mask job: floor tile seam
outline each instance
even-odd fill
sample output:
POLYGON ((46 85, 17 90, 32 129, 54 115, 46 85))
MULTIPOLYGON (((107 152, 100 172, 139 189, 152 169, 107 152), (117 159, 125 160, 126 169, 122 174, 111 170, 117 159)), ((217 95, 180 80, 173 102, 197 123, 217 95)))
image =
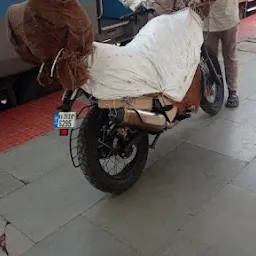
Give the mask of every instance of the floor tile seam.
POLYGON ((14 224, 4 216, 2 215, 0 215, 0 218, 2 218, 4 222, 8 224, 7 226, 10 225, 12 226, 26 238, 35 245, 37 243, 31 239, 28 235, 21 230, 14 224))
POLYGON ((236 121, 234 120, 228 118, 230 117, 226 117, 220 116, 216 119, 214 120, 217 121, 217 120, 224 121, 228 121, 235 124, 243 125, 245 123, 243 122, 236 121))
MULTIPOLYGON (((246 165, 247 165, 252 162, 252 160, 248 161, 243 160, 239 158, 234 157, 227 155, 227 154, 212 150, 213 149, 209 149, 202 145, 197 145, 190 141, 186 141, 185 143, 190 144, 192 146, 194 146, 210 152, 220 155, 224 157, 228 157, 227 158, 242 162, 243 163, 246 165)), ((256 154, 255 157, 253 159, 256 157, 256 154)))
MULTIPOLYGON (((56 169, 61 167, 62 166, 66 165, 66 163, 64 163, 56 167, 51 168, 47 171, 45 172, 41 175, 31 181, 28 181, 27 184, 23 183, 25 182, 17 178, 14 178, 17 180, 24 184, 24 185, 12 192, 11 192, 7 195, 1 198, 0 199, 0 203, 2 199, 3 200, 8 196, 12 195, 13 193, 17 193, 18 191, 31 184, 38 181, 43 178, 50 173, 54 172, 56 169)), ((7 173, 11 175, 8 171, 9 170, 3 170, 7 173)), ((12 170, 16 170, 16 171, 18 170, 14 169, 12 170)))
POLYGON ((22 185, 22 186, 26 185, 23 181, 14 176, 13 174, 8 172, 8 171, 3 168, 0 169, 0 170, 4 172, 8 175, 12 177, 11 178, 15 179, 15 181, 17 181, 23 184, 22 185))
MULTIPOLYGON (((34 243, 34 244, 29 250, 35 247, 46 240, 47 239, 51 236, 58 233, 62 228, 69 224, 73 221, 75 221, 75 220, 80 218, 81 216, 81 214, 80 214, 78 215, 77 215, 72 218, 65 223, 59 226, 58 228, 51 232, 46 236, 39 241, 33 241, 31 238, 30 241, 31 239, 34 243)), ((24 252, 24 253, 19 256, 23 256, 26 252, 24 252)))
MULTIPOLYGON (((30 238, 30 240, 34 242, 34 244, 30 249, 35 246, 41 243, 47 239, 51 236, 58 233, 62 228, 68 225, 72 222, 79 218, 83 217, 82 214, 83 213, 80 213, 74 216, 74 217, 70 219, 66 222, 59 226, 57 226, 59 227, 48 234, 39 241, 34 241, 34 240, 30 238)), ((22 256, 24 254, 20 255, 22 256)))
POLYGON ((253 190, 245 187, 241 185, 237 184, 233 182, 227 185, 229 185, 234 186, 232 187, 236 187, 247 192, 256 197, 256 191, 253 190))
MULTIPOLYGON (((216 192, 213 197, 203 204, 201 208, 196 211, 194 215, 186 220, 179 229, 175 232, 174 237, 180 232, 182 232, 185 226, 193 221, 196 216, 201 214, 207 211, 207 206, 211 204, 213 200, 215 200, 218 195, 222 193, 221 192, 228 186, 230 186, 239 187, 231 183, 226 183, 223 187, 223 188, 216 192)), ((156 251, 152 254, 152 256, 156 255, 161 249, 166 247, 167 246, 171 247, 173 245, 174 239, 170 242, 168 242, 168 240, 156 251)), ((241 189, 248 191, 246 192, 250 192, 243 188, 241 189)), ((256 193, 252 193, 255 194, 256 197, 256 193)), ((210 246, 209 244, 206 245, 210 246)))
POLYGON ((236 128, 242 128, 248 126, 246 127, 255 128, 256 130, 256 126, 254 126, 248 123, 250 120, 251 119, 248 119, 244 122, 234 121, 236 120, 229 119, 229 117, 225 118, 226 117, 220 117, 218 118, 219 120, 228 121, 235 124, 239 125, 241 126, 236 128))
MULTIPOLYGON (((151 167, 152 169, 152 165, 153 167, 156 163, 157 162, 161 160, 163 158, 168 154, 170 153, 176 149, 185 142, 182 138, 179 143, 176 145, 170 150, 169 149, 167 153, 166 151, 163 155, 160 156, 150 164, 151 165, 146 168, 145 169, 144 171, 148 172, 151 167)), ((154 150, 156 149, 151 149, 154 150)))
MULTIPOLYGON (((139 251, 134 248, 130 246, 131 245, 125 243, 121 240, 98 225, 84 215, 85 213, 86 212, 93 207, 98 203, 101 201, 102 201, 107 197, 104 197, 95 203, 91 206, 85 211, 78 214, 63 224, 58 227, 58 228, 51 232, 46 236, 39 241, 34 241, 30 238, 28 237, 34 244, 29 250, 36 246, 37 245, 44 242, 46 240, 51 236, 58 233, 61 229, 70 224, 74 221, 80 218, 85 220, 90 223, 98 229, 105 232, 113 237, 118 241, 128 246, 133 250, 136 252, 139 251)), ((20 256, 22 256, 27 252, 25 252, 20 256)), ((24 234, 26 237, 28 236, 24 234)))
MULTIPOLYGON (((246 99, 246 100, 255 102, 256 100, 256 99, 251 99, 249 95, 246 99)), ((255 90, 254 95, 256 92, 255 90)))
POLYGON ((241 49, 237 48, 238 53, 239 52, 247 53, 250 54, 248 53, 252 54, 256 54, 256 50, 254 51, 255 50, 251 50, 241 49))
POLYGON ((189 223, 192 222, 194 217, 198 214, 207 210, 203 208, 203 205, 202 208, 200 210, 196 211, 195 215, 192 217, 188 217, 181 225, 176 231, 173 236, 173 239, 172 240, 168 239, 157 249, 153 252, 151 256, 153 256, 157 255, 157 253, 163 249, 168 246, 168 247, 172 247, 172 246, 174 243, 175 238, 179 232, 183 232, 184 227, 189 223))
POLYGON ((121 243, 126 245, 127 246, 131 249, 138 254, 141 254, 142 253, 139 249, 135 248, 131 245, 130 246, 129 242, 124 240, 119 237, 118 237, 106 228, 102 227, 101 225, 96 223, 96 222, 89 218, 88 218, 83 212, 82 217, 95 226, 99 229, 103 231, 115 239, 119 242, 121 242, 121 243))
MULTIPOLYGON (((146 169, 144 170, 148 172, 150 168, 151 168, 159 161, 170 153, 175 150, 182 145, 188 143, 186 144, 194 145, 190 143, 187 141, 195 135, 192 135, 185 139, 181 138, 180 137, 180 142, 176 145, 170 150, 166 152, 162 155, 158 157, 155 161, 153 161, 151 165, 146 168, 146 169)), ((205 124, 207 125, 203 128, 207 128, 210 127, 211 124, 205 124)))
POLYGON ((4 200, 6 196, 7 197, 11 195, 11 194, 16 192, 27 185, 23 184, 21 187, 17 188, 16 189, 11 191, 12 192, 9 192, 3 196, 1 197, 0 198, 0 203, 2 199, 3 200, 4 200))

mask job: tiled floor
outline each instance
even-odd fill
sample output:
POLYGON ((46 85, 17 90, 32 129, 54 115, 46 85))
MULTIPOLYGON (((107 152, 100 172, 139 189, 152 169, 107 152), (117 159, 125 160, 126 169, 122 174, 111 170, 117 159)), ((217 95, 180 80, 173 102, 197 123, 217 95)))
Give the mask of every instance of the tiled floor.
MULTIPOLYGON (((242 43, 238 45, 247 51, 239 51, 239 92, 242 101, 239 109, 233 110, 224 109, 217 117, 211 118, 202 112, 192 118, 181 123, 172 130, 166 132, 160 140, 155 151, 151 151, 146 170, 137 184, 125 194, 115 197, 99 192, 86 182, 80 170, 72 167, 68 154, 68 138, 60 138, 57 133, 51 130, 51 125, 45 126, 44 131, 40 129, 40 134, 47 132, 43 137, 33 133, 33 139, 0 154, 0 236, 5 233, 7 246, 10 256, 171 256, 255 256, 256 214, 256 110, 256 85, 255 81, 256 47, 254 43, 242 43)), ((51 124, 52 112, 58 102, 59 94, 53 99, 41 102, 40 106, 48 106, 47 118, 51 124)), ((4 120, 18 124, 21 116, 27 116, 20 110, 11 110, 12 115, 21 111, 17 119, 13 116, 4 120)), ((31 105, 25 110, 30 113, 31 105)), ((0 256, 7 255, 0 250, 0 256)), ((5 137, 1 135, 0 144, 5 137)))
MULTIPOLYGON (((6 151, 12 147, 20 145, 27 141, 42 135, 52 130, 53 124, 53 114, 61 103, 62 92, 57 92, 45 97, 28 103, 23 105, 0 113, 1 126, 0 135, 0 152, 6 151)), ((84 104, 84 103, 77 101, 73 108, 76 110, 80 109, 84 104)))

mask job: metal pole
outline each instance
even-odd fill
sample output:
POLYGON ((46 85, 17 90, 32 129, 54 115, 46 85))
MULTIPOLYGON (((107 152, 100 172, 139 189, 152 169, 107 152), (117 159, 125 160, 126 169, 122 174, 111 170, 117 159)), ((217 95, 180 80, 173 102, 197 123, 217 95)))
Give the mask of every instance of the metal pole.
POLYGON ((248 1, 248 0, 245 1, 244 14, 244 18, 247 17, 248 1))

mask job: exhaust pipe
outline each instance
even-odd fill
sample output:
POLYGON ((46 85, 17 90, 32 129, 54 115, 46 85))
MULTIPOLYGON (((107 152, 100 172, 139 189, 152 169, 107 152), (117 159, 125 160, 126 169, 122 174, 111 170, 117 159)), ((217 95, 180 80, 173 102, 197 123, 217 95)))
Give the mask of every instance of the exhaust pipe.
POLYGON ((140 110, 122 109, 118 109, 117 111, 117 115, 118 116, 114 117, 114 121, 118 124, 121 125, 121 124, 137 128, 145 129, 151 131, 158 132, 162 131, 167 128, 168 128, 168 125, 166 119, 164 115, 140 110))

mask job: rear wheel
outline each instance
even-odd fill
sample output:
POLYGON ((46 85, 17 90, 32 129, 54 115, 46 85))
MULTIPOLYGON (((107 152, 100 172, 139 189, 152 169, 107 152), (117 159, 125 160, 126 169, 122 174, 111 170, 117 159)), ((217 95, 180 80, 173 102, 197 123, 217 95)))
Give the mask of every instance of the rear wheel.
POLYGON ((82 170, 86 178, 93 186, 102 191, 112 193, 122 193, 131 187, 138 179, 141 175, 147 160, 149 147, 148 146, 148 134, 142 131, 125 127, 116 127, 116 125, 109 120, 109 110, 102 110, 97 107, 93 107, 86 116, 80 128, 78 139, 78 159, 82 170))
POLYGON ((207 48, 208 55, 213 65, 213 71, 209 65, 205 57, 206 56, 202 56, 202 59, 200 67, 201 67, 202 92, 202 98, 200 106, 206 113, 212 116, 216 115, 222 108, 224 100, 224 83, 221 69, 217 56, 216 56, 208 49, 207 48))

